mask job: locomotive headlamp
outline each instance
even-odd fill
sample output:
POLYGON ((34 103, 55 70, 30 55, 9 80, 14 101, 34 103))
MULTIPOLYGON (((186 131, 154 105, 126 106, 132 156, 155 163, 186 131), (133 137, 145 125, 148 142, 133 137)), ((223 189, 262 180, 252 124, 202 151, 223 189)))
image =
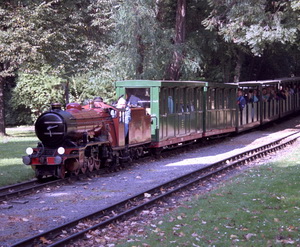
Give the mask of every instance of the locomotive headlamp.
POLYGON ((65 148, 61 147, 59 147, 57 151, 59 153, 57 154, 63 155, 65 152, 65 148))
POLYGON ((26 149, 26 154, 29 155, 33 154, 33 148, 29 147, 26 149))

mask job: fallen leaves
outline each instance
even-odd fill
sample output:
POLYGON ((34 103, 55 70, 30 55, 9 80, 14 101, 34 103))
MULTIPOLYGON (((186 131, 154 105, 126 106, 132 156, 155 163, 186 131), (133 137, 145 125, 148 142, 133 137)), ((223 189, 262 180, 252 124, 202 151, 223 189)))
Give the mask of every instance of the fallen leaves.
POLYGON ((44 237, 40 237, 40 241, 44 244, 51 244, 52 242, 53 241, 48 240, 44 237))
POLYGON ((150 198, 151 196, 152 195, 148 193, 144 193, 144 197, 146 198, 150 198))
POLYGON ((256 236, 256 234, 251 233, 247 233, 249 234, 244 235, 245 239, 249 241, 251 238, 256 236))

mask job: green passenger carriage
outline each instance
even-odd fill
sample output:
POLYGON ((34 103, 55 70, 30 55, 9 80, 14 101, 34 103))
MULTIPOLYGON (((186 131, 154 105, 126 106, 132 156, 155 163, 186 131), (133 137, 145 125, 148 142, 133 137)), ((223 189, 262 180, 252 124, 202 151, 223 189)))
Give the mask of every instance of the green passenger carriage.
POLYGON ((253 94, 253 92, 257 92, 258 102, 248 102, 242 112, 239 111, 237 112, 238 116, 237 130, 238 132, 253 128, 257 126, 265 124, 284 117, 288 115, 292 114, 300 110, 300 93, 299 89, 300 83, 300 79, 295 77, 296 78, 287 78, 274 80, 256 81, 241 82, 237 83, 238 87, 243 90, 245 96, 248 97, 250 92, 253 94))
POLYGON ((163 81, 134 80, 130 81, 122 81, 116 82, 116 91, 118 97, 123 96, 129 99, 133 93, 140 99, 141 104, 151 116, 151 129, 152 147, 156 148, 165 147, 171 147, 197 139, 202 137, 204 129, 205 105, 205 94, 207 86, 207 82, 195 81, 163 81))
POLYGON ((171 148, 180 145, 192 142, 205 136, 220 135, 225 133, 234 132, 236 127, 236 97, 237 85, 216 83, 211 83, 199 81, 161 81, 139 80, 130 80, 126 81, 120 81, 116 82, 116 91, 118 97, 124 96, 127 100, 133 94, 140 99, 141 105, 146 108, 152 119, 151 128, 151 134, 152 140, 151 147, 156 148, 171 148))
POLYGON ((205 127, 204 136, 221 135, 225 133, 233 132, 236 130, 237 118, 236 114, 237 108, 236 100, 237 96, 237 85, 232 84, 218 83, 208 83, 207 91, 205 96, 206 100, 205 119, 204 125, 205 127))

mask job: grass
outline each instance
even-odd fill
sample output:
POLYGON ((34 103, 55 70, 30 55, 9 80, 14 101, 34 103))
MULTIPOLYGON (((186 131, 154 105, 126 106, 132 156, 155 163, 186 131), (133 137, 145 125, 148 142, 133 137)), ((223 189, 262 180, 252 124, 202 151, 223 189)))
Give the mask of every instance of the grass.
POLYGON ((34 173, 30 166, 29 167, 25 166, 22 162, 22 156, 26 155, 25 151, 27 147, 35 147, 38 140, 35 135, 34 131, 29 127, 20 127, 18 128, 7 128, 7 136, 0 137, 0 186, 3 186, 20 182, 30 179, 34 177, 34 173))
POLYGON ((280 161, 247 170, 246 172, 236 177, 216 190, 205 195, 198 195, 185 205, 180 207, 179 209, 147 227, 146 233, 142 236, 131 236, 127 242, 120 243, 116 246, 149 246, 153 247, 158 246, 202 246, 291 246, 300 246, 300 223, 300 154, 298 149, 293 152, 287 157, 280 161))

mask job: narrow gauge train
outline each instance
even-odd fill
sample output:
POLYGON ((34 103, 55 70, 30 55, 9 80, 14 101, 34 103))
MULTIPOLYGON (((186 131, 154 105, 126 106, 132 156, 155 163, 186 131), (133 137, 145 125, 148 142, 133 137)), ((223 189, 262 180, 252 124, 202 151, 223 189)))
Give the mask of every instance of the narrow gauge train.
POLYGON ((125 121, 126 109, 120 109, 108 104, 102 103, 100 107, 96 107, 92 104, 84 107, 77 103, 71 103, 66 106, 66 110, 62 110, 60 104, 53 104, 51 109, 40 116, 35 123, 36 134, 40 141, 36 148, 30 148, 26 150, 27 155, 23 157, 23 164, 32 166, 38 179, 48 175, 53 175, 59 178, 65 177, 66 173, 84 173, 104 166, 114 167, 140 157, 146 152, 159 153, 164 149, 168 149, 191 143, 203 138, 217 137, 234 132, 241 132, 286 116, 300 110, 300 78, 295 77, 275 80, 232 83, 213 83, 197 81, 158 81, 142 80, 122 81, 116 82, 116 92, 118 97, 125 96, 130 107, 130 119, 129 124, 125 121), (242 89, 246 95, 257 91, 258 102, 248 101, 242 110, 237 105, 237 91, 242 89), (285 97, 270 97, 264 100, 264 93, 272 95, 273 91, 279 92, 285 89, 285 97))

